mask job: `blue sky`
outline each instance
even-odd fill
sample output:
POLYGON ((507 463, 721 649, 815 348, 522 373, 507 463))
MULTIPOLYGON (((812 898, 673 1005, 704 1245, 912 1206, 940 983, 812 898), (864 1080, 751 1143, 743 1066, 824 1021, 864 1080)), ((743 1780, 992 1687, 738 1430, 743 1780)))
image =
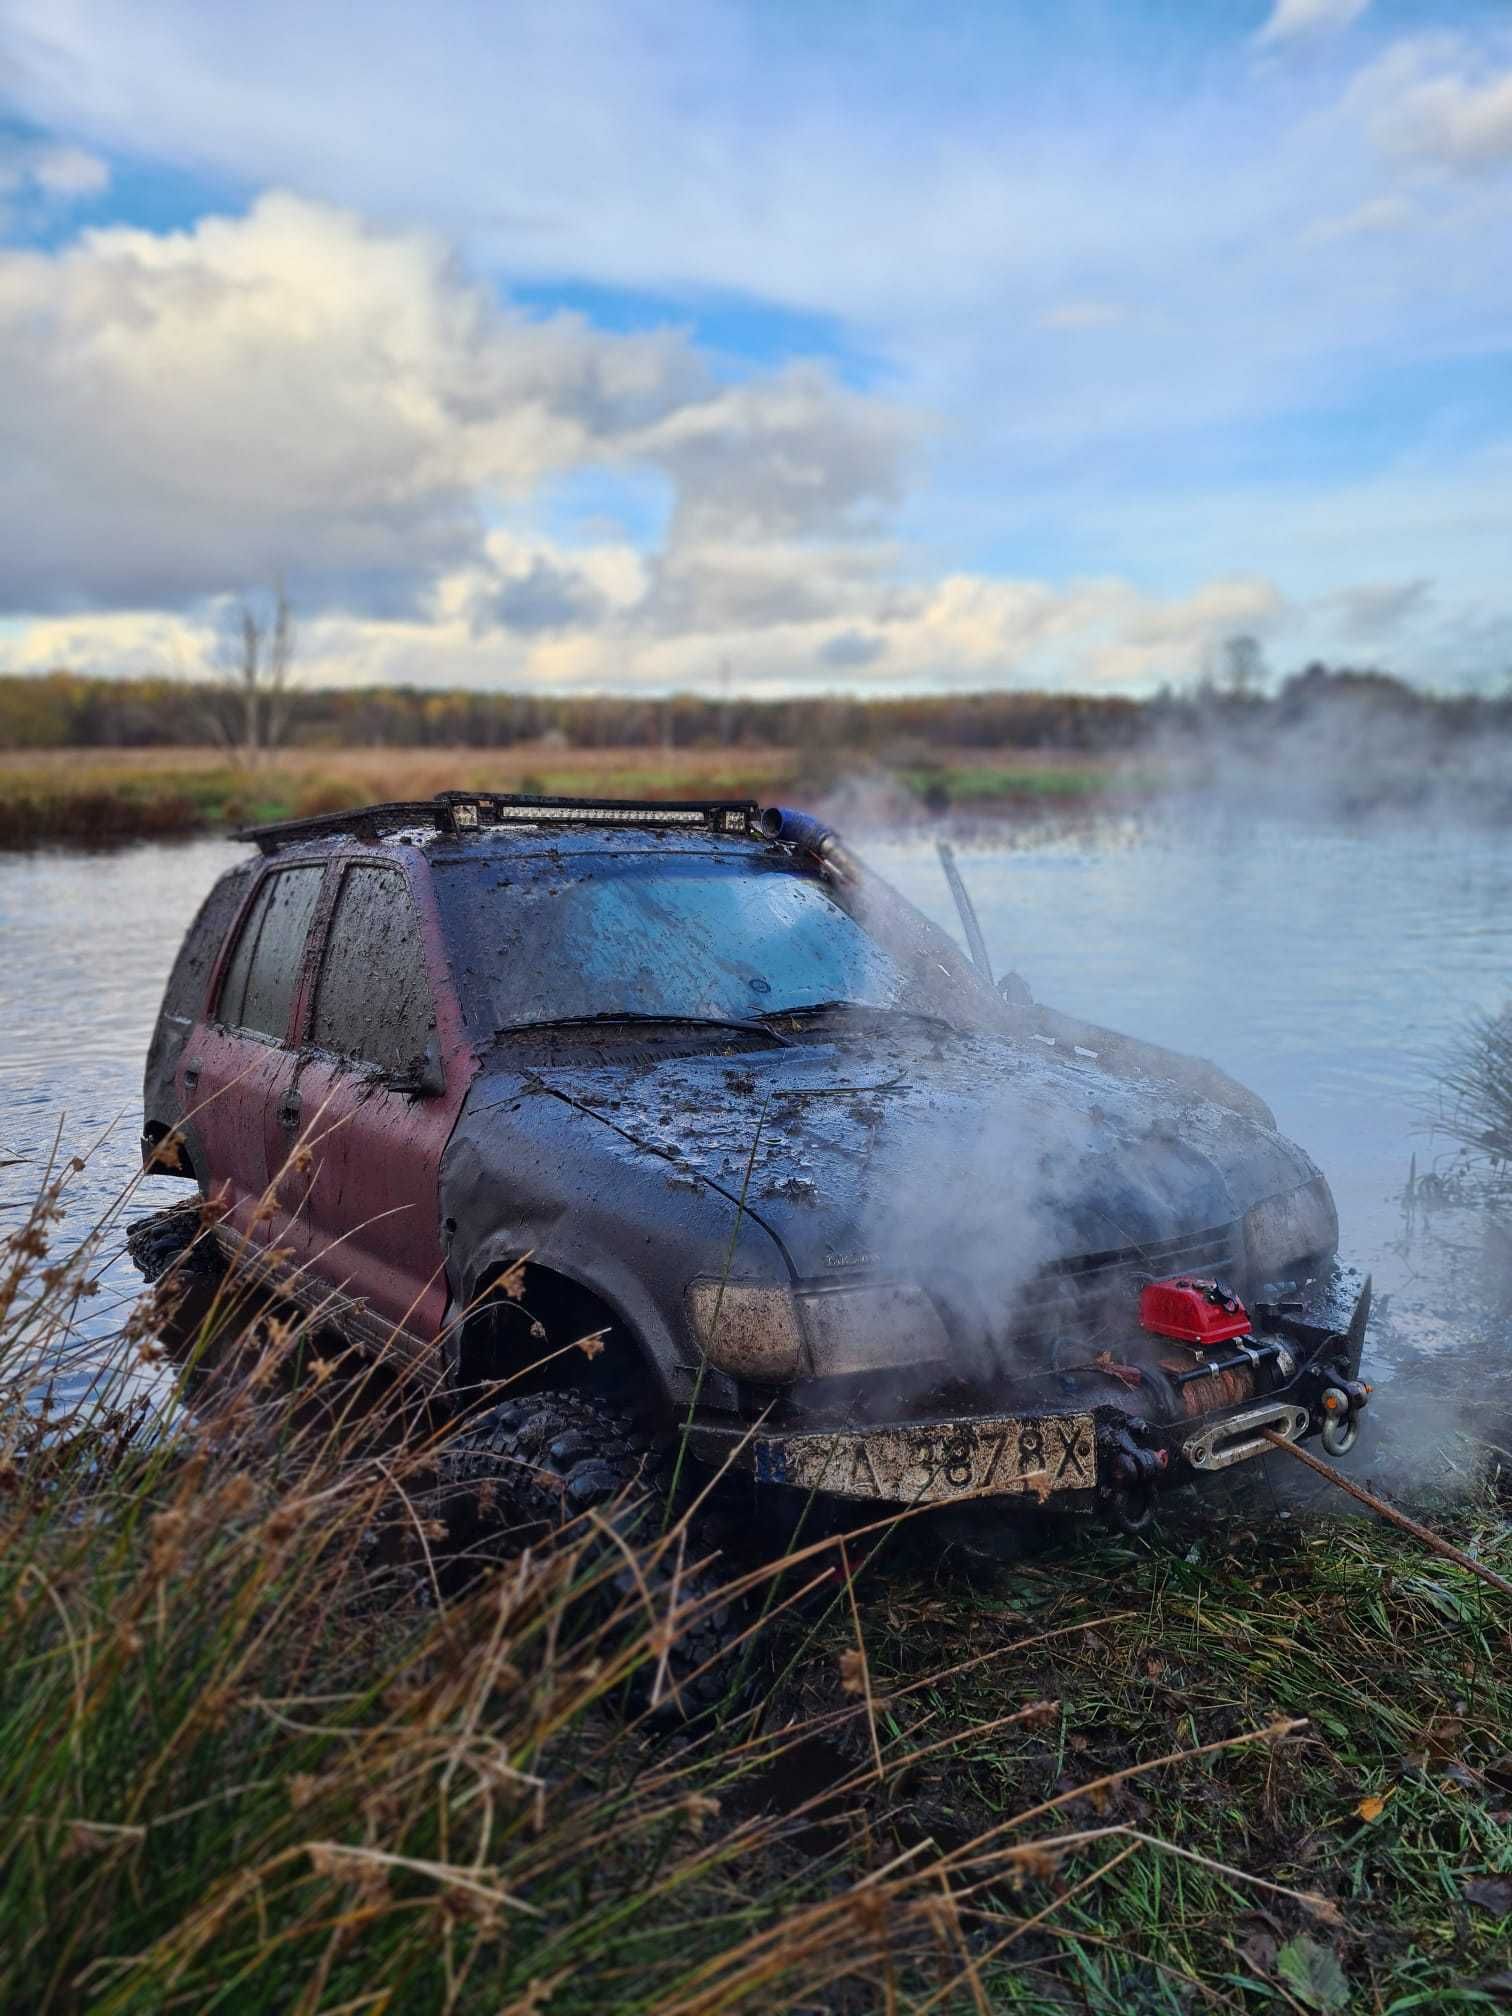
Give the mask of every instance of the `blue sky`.
POLYGON ((1381 662, 1438 685, 1499 685, 1512 671, 1512 16, 1480 0, 1071 0, 1069 5, 800 5, 571 0, 510 10, 441 0, 422 17, 394 0, 350 10, 271 0, 257 14, 203 0, 0 0, 0 434, 20 444, 0 478, 0 663, 134 668, 211 653, 227 599, 278 572, 294 582, 318 676, 507 684, 700 686, 729 664, 753 690, 1060 684, 1141 689, 1200 676, 1236 629, 1258 634, 1278 672, 1315 654, 1381 662))

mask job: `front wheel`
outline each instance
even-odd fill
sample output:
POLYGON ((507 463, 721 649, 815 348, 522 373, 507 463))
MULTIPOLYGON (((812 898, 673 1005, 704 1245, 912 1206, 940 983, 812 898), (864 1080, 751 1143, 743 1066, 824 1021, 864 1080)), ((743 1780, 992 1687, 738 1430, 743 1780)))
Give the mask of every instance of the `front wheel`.
POLYGON ((439 1454, 434 1509, 448 1533, 445 1583, 453 1594, 475 1584, 488 1569, 560 1534, 584 1546, 584 1566, 594 1574, 594 1602, 611 1613, 616 1629, 645 1634, 646 1648, 627 1685, 633 1703, 665 1720, 684 1718, 716 1708, 732 1687, 741 1658, 729 1649, 751 1620, 748 1600, 723 1594, 733 1569, 708 1559, 718 1547, 711 1523, 694 1512, 679 1526, 665 1517, 668 1484, 653 1444, 627 1417, 586 1393, 547 1391, 505 1401, 462 1428, 439 1454))

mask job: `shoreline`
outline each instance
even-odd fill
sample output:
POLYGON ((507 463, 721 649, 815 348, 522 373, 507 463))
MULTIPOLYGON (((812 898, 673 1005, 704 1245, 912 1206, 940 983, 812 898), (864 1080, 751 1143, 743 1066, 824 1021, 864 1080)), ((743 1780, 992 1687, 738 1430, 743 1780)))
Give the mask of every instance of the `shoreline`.
POLYGON ((1221 753, 1155 750, 1119 755, 1053 748, 945 749, 852 760, 773 745, 652 749, 618 746, 573 748, 540 742, 501 747, 295 748, 242 763, 213 748, 0 750, 0 855, 51 849, 88 852, 137 843, 230 834, 240 827, 341 811, 371 803, 428 799, 445 790, 656 800, 743 799, 815 809, 855 836, 872 831, 993 835, 1154 811, 1313 819, 1365 828, 1375 819, 1508 831, 1512 826, 1512 771, 1495 764, 1472 770, 1436 761, 1432 752, 1393 752, 1392 761, 1299 761, 1297 750, 1238 747, 1221 753))
POLYGON ((573 750, 519 744, 510 748, 290 750, 243 765, 213 750, 47 750, 0 752, 0 851, 22 852, 44 847, 87 849, 232 832, 240 826, 343 810, 366 803, 425 798, 445 789, 659 799, 726 797, 810 804, 854 795, 892 819, 923 822, 948 815, 998 823, 1063 811, 1102 812, 1150 801, 1168 780, 1153 764, 1140 770, 1102 758, 1061 751, 964 752, 955 759, 868 766, 845 774, 843 786, 792 750, 767 748, 652 751, 622 748, 573 750))

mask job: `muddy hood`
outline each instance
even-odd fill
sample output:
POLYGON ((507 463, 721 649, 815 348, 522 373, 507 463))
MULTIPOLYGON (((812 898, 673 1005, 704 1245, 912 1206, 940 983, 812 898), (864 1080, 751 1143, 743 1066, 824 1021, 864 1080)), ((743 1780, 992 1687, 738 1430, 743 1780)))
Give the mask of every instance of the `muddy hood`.
POLYGON ((604 1123, 600 1146, 676 1183, 710 1184, 744 1206, 780 1242, 796 1277, 824 1281, 861 1267, 914 1278, 965 1270, 983 1287, 999 1279, 1005 1290, 1046 1265, 1094 1253, 1124 1251, 1235 1223, 1250 1207, 1318 1175, 1307 1155, 1272 1130, 1171 1083, 1115 1075, 1094 1062, 1029 1039, 947 1036, 801 1042, 790 1049, 740 1056, 675 1056, 636 1065, 557 1065, 535 1074, 536 1088, 604 1123))

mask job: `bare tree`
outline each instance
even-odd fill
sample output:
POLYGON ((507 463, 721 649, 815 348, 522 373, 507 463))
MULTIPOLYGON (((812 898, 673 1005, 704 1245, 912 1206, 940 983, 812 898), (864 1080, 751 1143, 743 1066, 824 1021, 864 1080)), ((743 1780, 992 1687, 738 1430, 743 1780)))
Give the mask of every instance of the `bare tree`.
POLYGON ((219 739, 249 763, 280 746, 287 732, 292 696, 295 624, 282 582, 275 586, 271 613, 263 615, 245 598, 236 607, 220 671, 212 689, 211 720, 219 739))
POLYGON ((1238 634, 1226 638, 1221 647, 1220 690, 1235 700, 1248 701, 1259 697, 1269 675, 1263 648, 1254 635, 1238 634))

